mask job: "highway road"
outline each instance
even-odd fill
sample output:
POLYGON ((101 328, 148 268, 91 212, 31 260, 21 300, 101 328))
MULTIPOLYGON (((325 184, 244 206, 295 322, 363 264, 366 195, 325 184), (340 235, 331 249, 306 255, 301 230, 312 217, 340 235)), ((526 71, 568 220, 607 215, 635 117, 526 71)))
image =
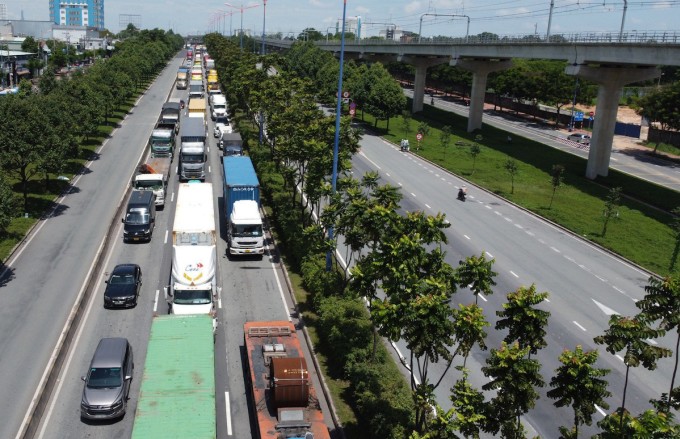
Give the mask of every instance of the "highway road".
MULTIPOLYGON (((504 335, 492 330, 497 318, 494 312, 501 310, 507 293, 535 283, 539 292, 550 292, 549 301, 541 307, 551 313, 547 336, 548 346, 538 354, 546 384, 535 409, 524 419, 540 437, 556 437, 558 425, 571 425, 573 417, 569 409, 556 409, 545 395, 547 384, 558 366, 558 356, 565 348, 572 349, 579 344, 586 349, 599 348, 601 352, 598 365, 613 370, 608 378, 613 397, 608 400, 612 408, 620 406, 625 369, 622 360, 605 352, 603 348, 595 346, 592 339, 607 329, 609 316, 613 311, 627 316, 638 313, 634 302, 642 298, 649 274, 569 233, 470 184, 410 153, 400 152, 398 147, 367 133, 361 141, 361 151, 353 159, 355 177, 359 177, 369 170, 377 170, 382 177, 381 182, 400 187, 403 197, 402 206, 405 211, 422 210, 429 214, 444 213, 453 226, 447 232, 447 261, 455 267, 463 257, 484 253, 495 260, 494 269, 497 273, 495 295, 478 300, 491 324, 487 344, 491 348, 498 348, 504 335), (456 201, 457 188, 464 184, 468 186, 468 202, 456 201)), ((627 406, 634 414, 649 407, 647 401, 668 390, 673 363, 673 359, 663 359, 654 373, 640 369, 631 369, 627 406)), ((478 387, 488 381, 480 372, 489 353, 476 350, 468 361, 472 382, 478 387)), ((452 369, 437 390, 437 399, 444 407, 450 407, 449 392, 459 373, 452 369)), ((454 297, 455 303, 469 303, 475 300, 469 290, 462 289, 454 297)), ((444 369, 440 364, 428 371, 431 378, 444 369)), ((397 343, 398 348, 407 359, 408 352, 402 343, 397 343)), ((659 340, 660 345, 673 346, 670 340, 659 340)), ((601 419, 603 415, 595 413, 595 421, 601 419)))
MULTIPOLYGON (((62 200, 60 212, 37 227, 29 241, 9 263, 10 269, 2 287, 0 323, 3 335, 0 351, 0 392, 17 396, 13 400, 4 399, 0 418, 0 437, 15 437, 23 421, 59 334, 79 290, 86 285, 91 264, 112 219, 114 243, 105 255, 103 273, 94 280, 96 289, 85 309, 84 316, 67 356, 37 432, 39 438, 87 437, 94 438, 127 437, 131 434, 142 375, 152 315, 168 313, 162 288, 169 284, 171 263, 171 235, 177 186, 175 157, 166 207, 158 213, 152 242, 143 244, 122 243, 122 225, 114 212, 141 157, 162 104, 169 96, 186 98, 187 92, 172 89, 175 74, 183 59, 176 57, 139 100, 132 112, 103 147, 84 175, 73 182, 74 190, 62 200), (81 378, 85 373, 100 337, 125 336, 133 346, 135 367, 127 413, 120 421, 90 423, 80 420, 80 401, 83 385, 81 378), (107 310, 103 308, 104 279, 117 263, 139 263, 143 272, 142 292, 137 307, 125 310, 107 310)), ((216 147, 210 120, 208 124, 209 164, 208 182, 212 182, 215 196, 215 214, 218 220, 218 285, 223 287, 217 304, 216 363, 216 408, 218 437, 252 437, 252 421, 247 404, 243 367, 243 322, 257 320, 288 320, 294 314, 275 247, 269 236, 267 255, 262 259, 231 259, 226 256, 226 249, 222 195, 221 151, 216 147)), ((324 402, 323 408, 331 425, 328 409, 324 402)), ((319 386, 317 375, 312 373, 315 385, 319 386)))
MULTIPOLYGON (((675 163, 660 159, 654 158, 635 150, 618 149, 614 147, 612 151, 610 164, 611 168, 675 190, 680 190, 680 167, 675 163)), ((511 117, 506 113, 501 114, 486 110, 483 117, 483 123, 506 131, 515 135, 533 140, 574 155, 587 159, 589 154, 586 149, 578 148, 575 142, 567 141, 566 136, 550 127, 511 117)), ((439 98, 435 98, 436 107, 467 118, 469 107, 439 98)), ((404 89, 405 96, 413 97, 413 89, 404 89)), ((624 136, 615 136, 614 142, 616 146, 617 139, 624 136)))

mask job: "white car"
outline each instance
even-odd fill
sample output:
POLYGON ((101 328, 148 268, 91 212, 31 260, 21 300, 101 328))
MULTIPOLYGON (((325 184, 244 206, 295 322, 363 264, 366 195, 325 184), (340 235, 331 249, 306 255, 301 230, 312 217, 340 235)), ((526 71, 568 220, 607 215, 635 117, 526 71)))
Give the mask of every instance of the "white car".
POLYGON ((576 142, 581 144, 588 145, 590 144, 591 137, 587 135, 583 134, 572 134, 567 137, 568 140, 576 142))
POLYGON ((224 121, 225 122, 219 121, 221 122, 216 122, 213 134, 215 138, 221 138, 223 132, 224 133, 230 133, 232 132, 232 128, 228 122, 224 121))

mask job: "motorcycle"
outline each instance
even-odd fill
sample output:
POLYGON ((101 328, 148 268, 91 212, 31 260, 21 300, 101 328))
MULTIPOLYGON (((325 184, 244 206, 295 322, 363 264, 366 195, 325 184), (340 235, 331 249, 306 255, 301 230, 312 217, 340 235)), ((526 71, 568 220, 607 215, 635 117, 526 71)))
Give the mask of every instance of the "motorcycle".
POLYGON ((464 202, 466 201, 466 191, 462 188, 460 188, 458 192, 457 199, 464 202))

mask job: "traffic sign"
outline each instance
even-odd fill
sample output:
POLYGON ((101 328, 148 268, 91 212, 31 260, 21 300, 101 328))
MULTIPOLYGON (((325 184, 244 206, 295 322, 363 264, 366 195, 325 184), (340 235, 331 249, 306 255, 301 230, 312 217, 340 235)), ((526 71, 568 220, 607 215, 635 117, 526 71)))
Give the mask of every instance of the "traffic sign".
POLYGON ((574 121, 583 121, 584 117, 584 113, 582 112, 577 112, 579 111, 575 112, 574 113, 574 121))
POLYGON ((422 133, 418 133, 416 136, 416 139, 419 141, 421 141, 423 137, 423 134, 422 133))
POLYGON ((591 111, 590 113, 589 111, 589 114, 591 117, 595 115, 595 112, 591 111))
POLYGON ((349 98, 350 94, 349 91, 343 91, 343 98, 349 98))
POLYGON ((357 111, 353 108, 350 108, 349 113, 352 116, 354 116, 356 112, 357 111))

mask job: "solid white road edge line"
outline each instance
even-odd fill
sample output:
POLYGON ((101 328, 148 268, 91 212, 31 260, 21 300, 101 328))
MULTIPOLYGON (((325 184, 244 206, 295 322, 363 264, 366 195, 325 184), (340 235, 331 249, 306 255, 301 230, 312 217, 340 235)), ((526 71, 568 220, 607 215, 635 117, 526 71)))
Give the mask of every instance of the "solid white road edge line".
MULTIPOLYGON (((65 381, 65 376, 68 371, 76 349, 85 327, 91 311, 94 304, 96 295, 92 294, 84 316, 79 325, 79 327, 75 338, 69 347, 70 351, 65 364, 58 378, 58 384, 51 398, 52 401, 46 414, 41 421, 42 426, 38 435, 38 439, 42 439, 51 416, 56 402, 60 400, 58 396, 65 381)), ((112 256, 113 252, 112 251, 107 255, 104 267, 107 267, 112 256)), ((100 284, 105 273, 103 270, 96 282, 97 286, 100 284)), ((81 288, 83 292, 87 284, 87 279, 89 279, 89 273, 81 288)), ((116 226, 114 236, 118 236, 120 226, 116 226)))
POLYGON ((157 289, 155 292, 154 304, 153 311, 155 314, 157 311, 157 307, 159 294, 159 290, 157 289))

